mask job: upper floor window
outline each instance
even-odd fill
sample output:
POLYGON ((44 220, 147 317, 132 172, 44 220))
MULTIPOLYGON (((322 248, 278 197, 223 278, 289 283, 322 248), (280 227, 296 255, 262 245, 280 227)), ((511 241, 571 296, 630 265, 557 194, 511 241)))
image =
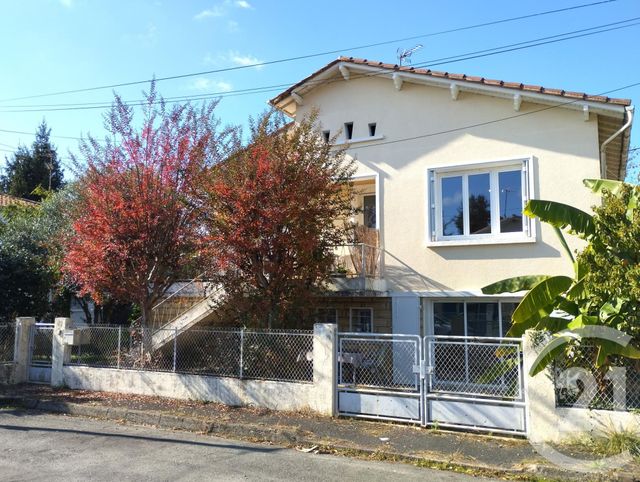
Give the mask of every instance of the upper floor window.
POLYGON ((364 225, 369 228, 377 228, 376 221, 376 195, 363 195, 363 217, 364 225))
POLYGON ((353 122, 346 122, 344 124, 345 138, 350 141, 353 137, 353 122))
POLYGON ((451 168, 430 169, 430 226, 431 242, 484 242, 501 241, 505 242, 525 240, 531 236, 530 220, 521 213, 529 197, 528 159, 510 161, 451 168))

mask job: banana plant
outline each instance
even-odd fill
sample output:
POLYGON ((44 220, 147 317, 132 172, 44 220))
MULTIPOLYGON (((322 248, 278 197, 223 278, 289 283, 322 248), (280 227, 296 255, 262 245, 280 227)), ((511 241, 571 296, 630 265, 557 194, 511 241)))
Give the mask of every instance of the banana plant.
MULTIPOLYGON (((549 275, 520 276, 499 281, 484 287, 481 291, 486 294, 512 293, 522 291, 527 291, 512 315, 512 325, 507 336, 521 337, 526 330, 531 329, 548 331, 554 335, 533 365, 530 374, 535 375, 541 371, 571 342, 588 338, 590 343, 597 347, 596 368, 606 364, 610 355, 619 355, 640 360, 640 351, 632 345, 621 346, 606 339, 593 335, 593 330, 583 330, 588 326, 598 325, 611 327, 616 325, 616 319, 623 316, 624 299, 614 298, 599 306, 595 306, 585 285, 584 279, 587 274, 587 266, 574 256, 565 238, 563 229, 589 243, 597 236, 596 224, 592 215, 569 205, 547 200, 529 200, 523 213, 532 218, 537 218, 553 227, 565 252, 573 265, 573 276, 549 275)), ((586 179, 583 183, 595 193, 602 195, 605 190, 618 197, 626 184, 618 181, 595 179, 586 179)), ((638 190, 632 188, 626 208, 626 217, 631 221, 639 203, 638 190)))

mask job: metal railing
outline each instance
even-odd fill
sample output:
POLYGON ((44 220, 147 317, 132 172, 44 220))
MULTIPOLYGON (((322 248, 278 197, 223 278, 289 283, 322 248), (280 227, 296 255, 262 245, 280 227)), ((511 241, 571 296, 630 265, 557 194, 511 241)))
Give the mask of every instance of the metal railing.
POLYGON ((332 269, 332 276, 351 278, 357 277, 362 278, 382 278, 382 248, 362 243, 355 243, 349 244, 334 246, 334 263, 332 269))
POLYGON ((419 390, 420 378, 412 369, 420 363, 421 342, 420 337, 412 335, 360 334, 350 333, 338 337, 338 383, 340 387, 403 390, 415 391, 419 390))
MULTIPOLYGON (((151 320, 147 320, 146 325, 151 328, 157 330, 167 325, 207 298, 211 298, 221 289, 205 279, 208 273, 202 273, 193 279, 185 283, 153 306, 150 315, 151 320)), ((140 325, 143 317, 139 317, 133 324, 140 325)))
POLYGON ((152 351, 149 347, 148 329, 110 326, 93 326, 82 329, 81 343, 71 347, 71 357, 69 365, 80 365, 96 367, 171 372, 214 376, 298 382, 313 382, 313 332, 298 330, 259 330, 214 328, 208 329, 159 329, 152 332, 169 331, 172 340, 160 349, 152 351))
POLYGON ((522 356, 521 340, 516 338, 462 337, 433 336, 425 338, 426 361, 432 369, 428 389, 429 393, 437 393, 518 400, 523 398, 523 377, 521 360, 522 356))
POLYGON ((610 365, 599 368, 595 368, 597 348, 589 345, 571 347, 567 353, 563 353, 555 359, 552 369, 557 406, 566 407, 624 411, 640 409, 640 361, 616 356, 610 356, 610 365))
POLYGON ((0 363, 10 363, 14 362, 14 355, 15 341, 16 327, 15 323, 4 323, 0 325, 0 363))

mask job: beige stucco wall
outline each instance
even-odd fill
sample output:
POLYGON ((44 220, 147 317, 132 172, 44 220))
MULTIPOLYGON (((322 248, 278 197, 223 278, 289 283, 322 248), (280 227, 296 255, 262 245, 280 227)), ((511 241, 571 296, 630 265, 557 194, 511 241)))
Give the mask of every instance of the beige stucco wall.
POLYGON ((297 115, 302 116, 315 106, 319 109, 319 122, 334 135, 347 122, 354 122, 354 140, 368 136, 368 123, 377 122, 377 135, 385 136, 383 141, 353 144, 347 153, 357 160, 359 174, 377 173, 379 180, 381 234, 385 251, 385 274, 390 292, 454 290, 476 291, 488 283, 511 276, 540 273, 571 273, 571 268, 552 230, 536 223, 537 239, 535 243, 468 246, 427 247, 427 168, 532 156, 533 197, 560 201, 587 210, 598 200, 582 186, 582 179, 599 176, 597 121, 595 114, 585 122, 581 112, 558 108, 480 127, 398 143, 381 144, 390 141, 437 132, 538 110, 543 106, 523 102, 520 112, 514 112, 512 101, 461 91, 457 101, 452 100, 448 90, 405 82, 401 91, 396 91, 391 80, 379 78, 361 78, 329 84, 304 95, 304 105, 298 107, 297 115))

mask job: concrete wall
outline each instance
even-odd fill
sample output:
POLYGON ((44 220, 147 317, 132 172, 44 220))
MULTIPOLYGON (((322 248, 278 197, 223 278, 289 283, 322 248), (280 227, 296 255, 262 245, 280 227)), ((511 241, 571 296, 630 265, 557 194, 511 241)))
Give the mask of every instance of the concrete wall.
POLYGON ((551 375, 547 370, 533 377, 528 376, 528 372, 534 361, 538 352, 534 346, 529 332, 524 335, 523 346, 525 375, 527 379, 527 392, 529 427, 529 439, 534 442, 556 442, 584 435, 596 435, 624 429, 640 433, 640 415, 634 412, 601 410, 594 410, 582 408, 556 407, 554 384, 551 375))
POLYGON ((297 116, 302 116, 313 108, 319 108, 319 123, 333 135, 347 122, 354 122, 353 139, 367 138, 368 123, 377 122, 377 134, 385 137, 379 141, 354 143, 346 152, 357 161, 358 175, 377 174, 379 178, 380 227, 384 249, 385 275, 390 291, 474 291, 496 280, 518 275, 544 273, 571 274, 571 268, 551 228, 537 224, 537 239, 532 243, 516 244, 428 247, 427 224, 427 172, 428 168, 502 159, 515 159, 532 156, 533 197, 560 201, 587 210, 598 201, 581 185, 584 178, 599 177, 599 156, 597 115, 585 121, 581 112, 560 108, 552 109, 506 121, 446 134, 420 138, 409 142, 389 143, 385 142, 451 129, 538 110, 542 105, 523 102, 520 112, 514 112, 512 101, 463 91, 455 102, 447 89, 404 82, 402 90, 396 91, 392 80, 376 77, 360 78, 326 84, 304 95, 304 104, 298 107, 297 116))
POLYGON ((15 383, 14 372, 15 374, 15 365, 12 363, 0 363, 0 385, 7 385, 15 383))
POLYGON ((69 348, 63 336, 64 330, 69 327, 70 319, 61 318, 56 320, 53 348, 52 385, 80 389, 208 401, 236 406, 243 405, 253 405, 275 410, 310 410, 326 415, 335 415, 335 368, 336 326, 331 324, 316 324, 314 328, 313 349, 313 383, 286 382, 263 380, 244 380, 227 377, 216 377, 174 373, 87 367, 67 365, 69 354, 69 348))
POLYGON ((251 380, 158 372, 98 368, 79 366, 64 366, 63 371, 64 385, 76 389, 103 391, 215 402, 234 406, 253 405, 275 410, 296 410, 307 409, 316 410, 314 384, 251 380))

